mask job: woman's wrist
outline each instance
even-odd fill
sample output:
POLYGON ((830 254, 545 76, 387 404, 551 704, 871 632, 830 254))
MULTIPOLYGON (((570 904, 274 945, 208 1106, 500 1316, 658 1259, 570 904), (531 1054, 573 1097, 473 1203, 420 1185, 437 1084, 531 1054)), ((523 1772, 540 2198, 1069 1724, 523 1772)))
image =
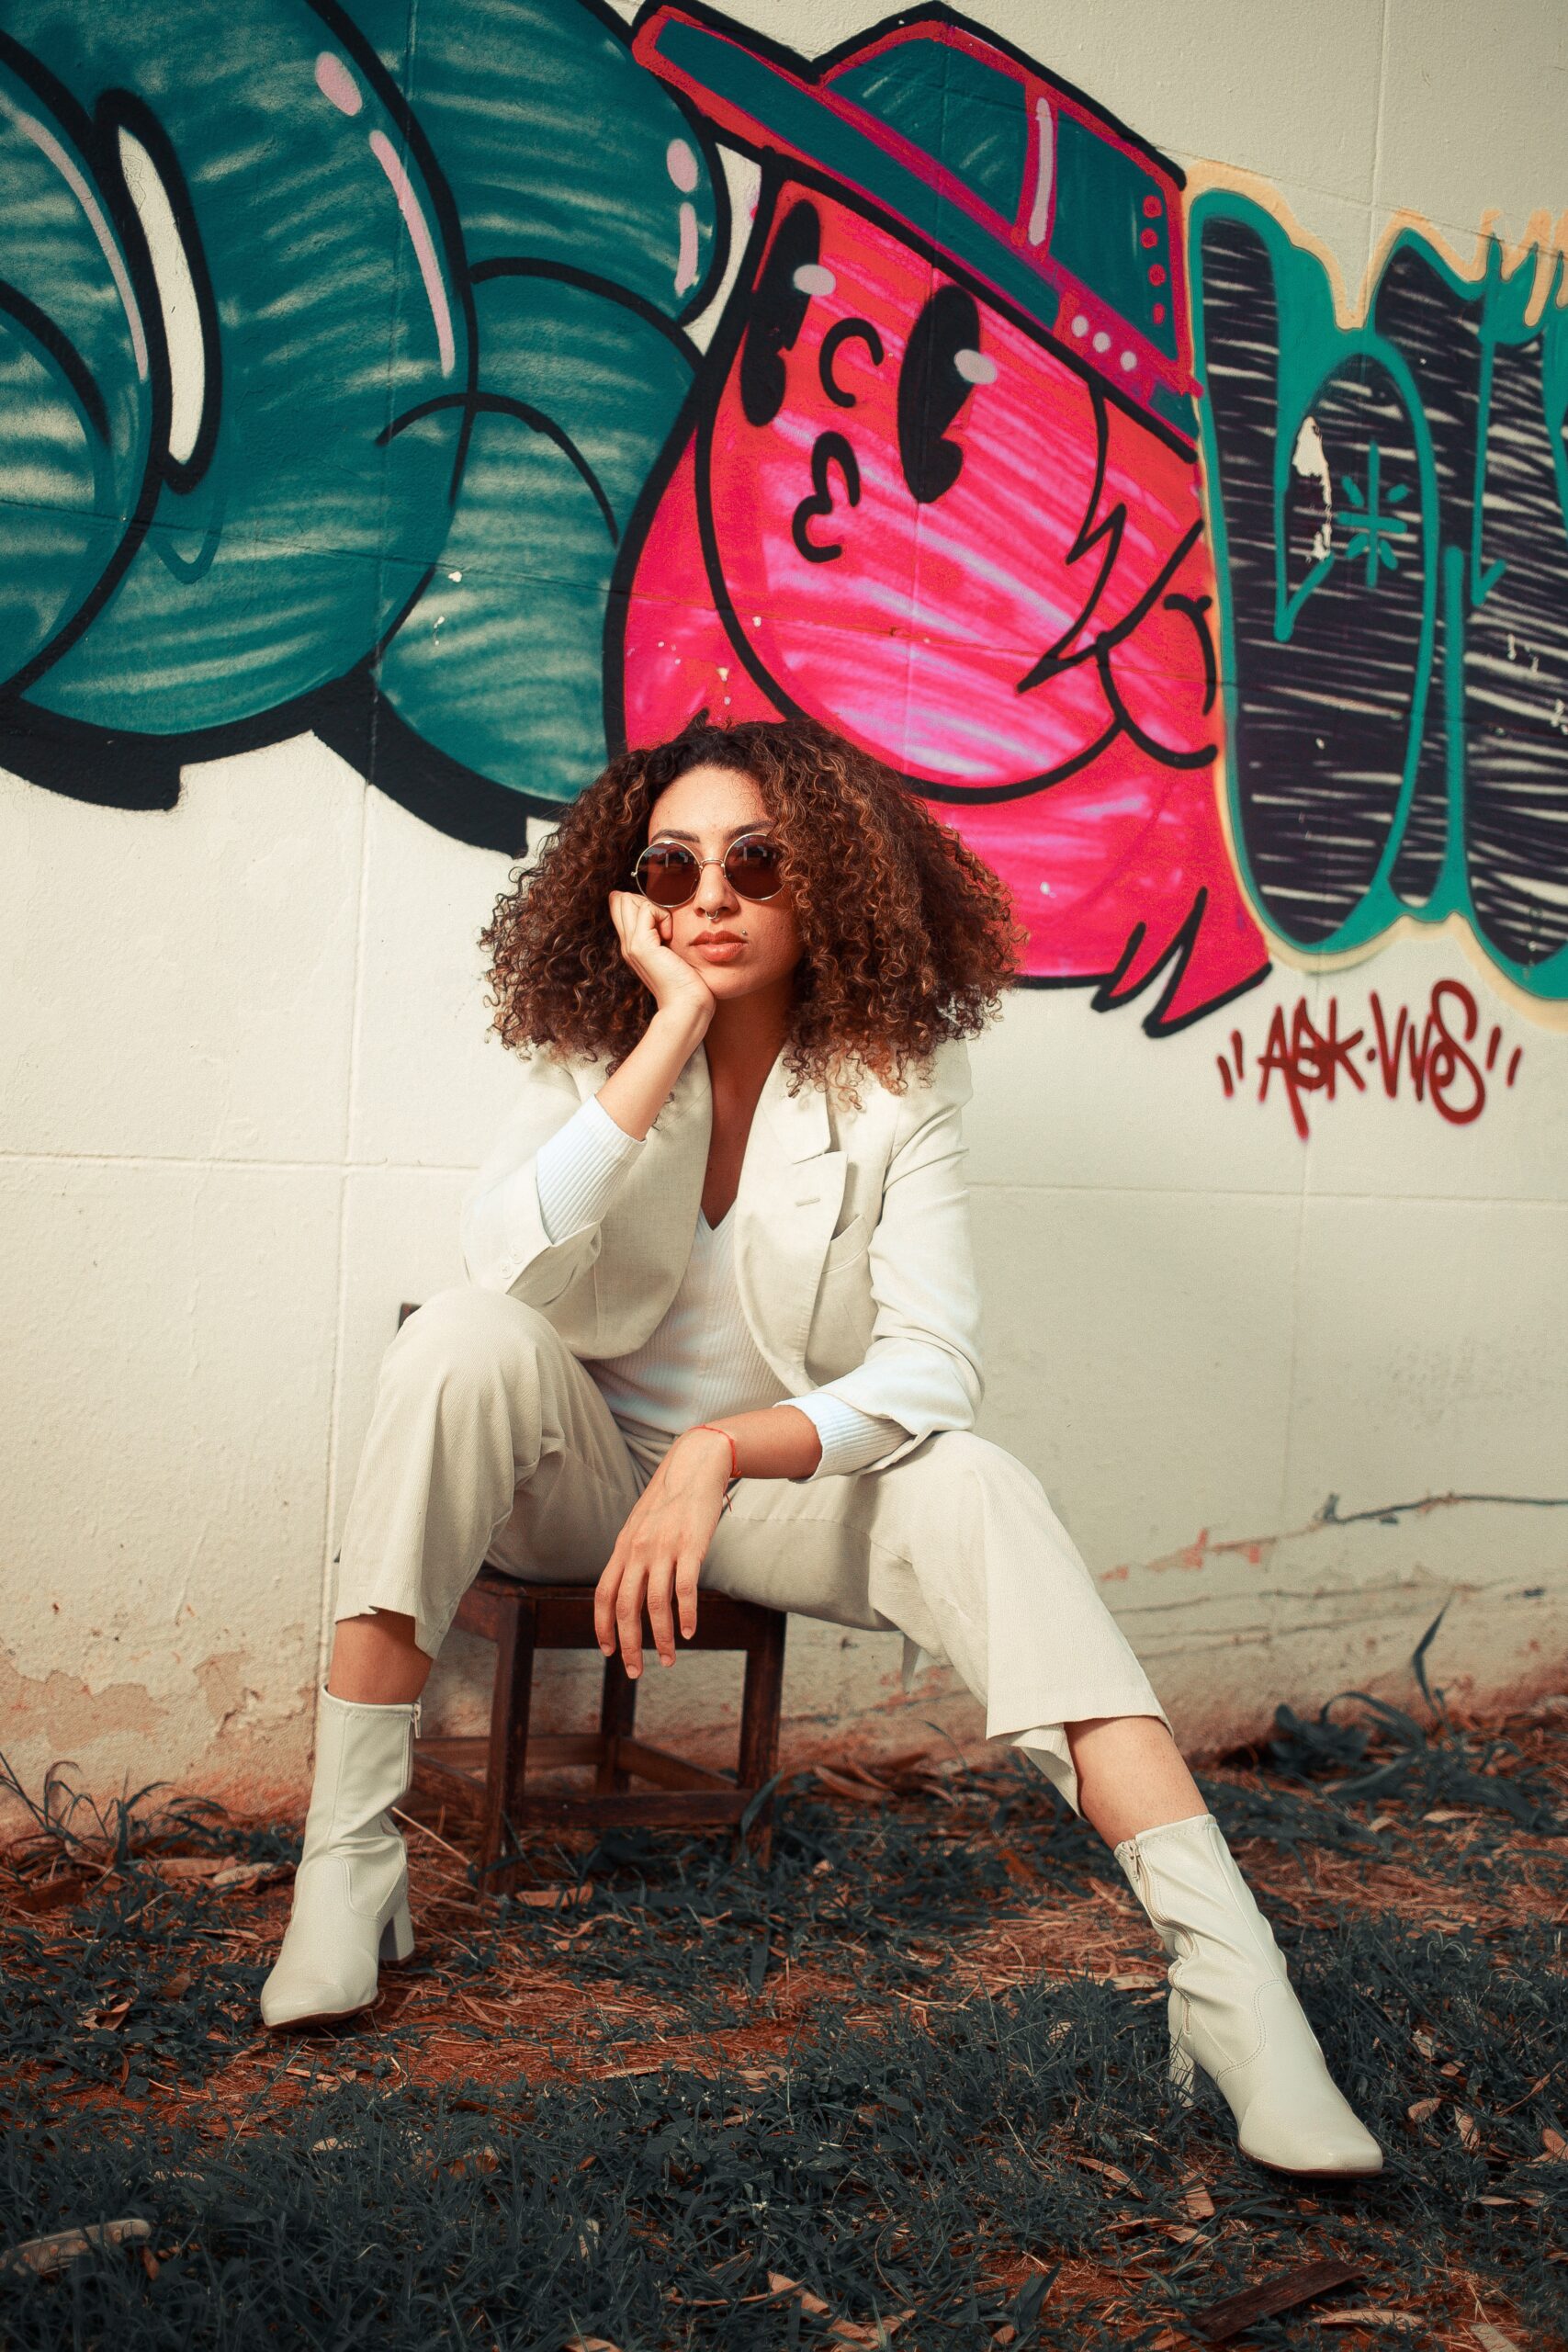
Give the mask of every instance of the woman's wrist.
POLYGON ((675 1443, 694 1459, 705 1459, 723 1468, 726 1483, 739 1476, 739 1451, 735 1441, 726 1430, 710 1424, 692 1425, 676 1439, 675 1443))
POLYGON ((810 1476, 821 1459, 821 1437, 812 1419, 792 1401, 783 1400, 776 1406, 727 1414, 721 1423, 692 1425, 676 1442, 684 1457, 696 1464, 698 1445, 711 1449, 711 1460, 725 1470, 728 1479, 802 1479, 810 1476))
POLYGON ((711 1022, 715 1001, 705 989, 701 993, 708 999, 705 1007, 694 989, 688 996, 657 1006, 644 1035, 669 1041, 671 1046, 687 1057, 703 1039, 711 1022))
POLYGON ((655 1011, 637 1045, 598 1091, 601 1106, 623 1131, 637 1140, 643 1140, 667 1100, 708 1026, 701 1010, 671 1005, 655 1011))

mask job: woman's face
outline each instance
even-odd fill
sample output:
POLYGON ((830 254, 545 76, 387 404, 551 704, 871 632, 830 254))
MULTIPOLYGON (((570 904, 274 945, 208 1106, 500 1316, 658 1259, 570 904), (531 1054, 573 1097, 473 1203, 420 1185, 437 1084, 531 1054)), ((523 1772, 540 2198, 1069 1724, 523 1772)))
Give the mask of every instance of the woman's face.
POLYGON ((655 911, 661 937, 698 972, 719 1002, 744 997, 786 979, 800 960, 802 945, 788 883, 771 899, 751 901, 738 895, 719 862, 737 837, 761 831, 776 840, 759 786, 749 776, 712 765, 698 765, 682 775, 659 797, 649 815, 649 842, 676 841, 704 862, 694 898, 677 909, 655 911))

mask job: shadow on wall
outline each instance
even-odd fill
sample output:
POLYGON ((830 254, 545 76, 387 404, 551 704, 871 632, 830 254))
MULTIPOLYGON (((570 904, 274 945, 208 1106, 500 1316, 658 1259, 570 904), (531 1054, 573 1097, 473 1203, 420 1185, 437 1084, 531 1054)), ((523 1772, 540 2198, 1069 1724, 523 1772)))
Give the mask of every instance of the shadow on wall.
POLYGON ((811 62, 702 8, 649 7, 632 32, 582 0, 354 1, 257 0, 239 13, 199 0, 108 13, 78 0, 11 0, 0 45, 0 480, 11 520, 0 579, 0 760, 42 787, 126 807, 172 807, 183 761, 314 731, 433 826, 511 853, 626 741, 656 740, 691 717, 810 712, 883 756, 1007 877, 1030 934, 1029 981, 1094 988, 1101 1010, 1146 993, 1150 1035, 1178 1031, 1259 982, 1272 944, 1299 963, 1371 951, 1397 922, 1461 920, 1497 972, 1543 1011, 1568 1001, 1568 332, 1562 254, 1483 252, 1468 274, 1412 229, 1391 243, 1359 325, 1338 325, 1326 268, 1252 197, 1212 189, 1186 217, 1175 165, 1039 63, 940 6, 907 14, 811 62), (753 217, 732 222, 719 143, 750 158, 753 217))

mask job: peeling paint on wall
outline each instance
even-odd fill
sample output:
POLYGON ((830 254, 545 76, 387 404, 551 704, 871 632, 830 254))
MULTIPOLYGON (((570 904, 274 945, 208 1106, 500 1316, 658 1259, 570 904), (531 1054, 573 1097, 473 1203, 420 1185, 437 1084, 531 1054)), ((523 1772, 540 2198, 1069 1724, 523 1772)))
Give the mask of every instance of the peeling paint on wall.
POLYGON ((39 1677, 21 1674, 11 1653, 0 1650, 0 1718, 7 1748, 42 1740, 53 1756, 119 1734, 130 1733, 152 1741, 170 1712, 144 1684, 123 1682, 96 1687, 57 1668, 39 1677))

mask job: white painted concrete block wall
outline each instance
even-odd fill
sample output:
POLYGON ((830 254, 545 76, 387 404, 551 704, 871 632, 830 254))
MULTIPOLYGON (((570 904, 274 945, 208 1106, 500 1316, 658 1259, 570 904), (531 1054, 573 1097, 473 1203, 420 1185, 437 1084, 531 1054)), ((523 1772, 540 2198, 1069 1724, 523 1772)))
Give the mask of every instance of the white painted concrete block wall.
MULTIPOLYGON (((63 1757, 98 1791, 161 1777, 257 1803, 301 1783, 334 1553, 376 1372, 400 1304, 457 1279, 456 1201, 508 1102, 510 1064, 488 1037, 476 933, 505 876, 504 862, 431 832, 310 739, 187 770, 181 806, 159 816, 91 808, 0 776, 0 1746, 30 1786, 63 1757)), ((1351 971, 1309 978, 1283 967, 1233 1010, 1154 1046, 1137 1008, 1099 1016, 1080 991, 1021 994, 977 1051, 971 1170, 987 1311, 988 1397, 982 1427, 1040 1471, 1189 1734, 1214 1740, 1350 1683, 1403 1692, 1413 1642, 1446 1600, 1437 1675, 1478 1694, 1561 1683, 1568 1615, 1568 1039, 1478 978, 1456 937, 1401 941, 1351 971), (1255 1058, 1275 1005, 1417 1005, 1442 978, 1464 978, 1523 1059, 1468 1127, 1377 1090, 1312 1105, 1310 1140, 1295 1136, 1282 1097, 1226 1099, 1215 1064, 1235 1025, 1255 1058)), ((1273 0, 975 0, 973 11, 1178 156, 1198 186, 1222 167, 1257 172, 1334 254, 1352 291, 1393 215, 1417 209, 1463 254, 1485 219, 1508 238, 1563 201, 1568 20, 1555 0, 1325 0, 1308 15, 1273 0)), ((902 1704, 891 1641, 796 1625, 787 1696, 795 1753, 845 1724, 907 1745, 931 1721, 972 1739, 976 1713, 939 1678, 902 1704)), ((814 51, 873 19, 871 6, 750 4, 733 13, 814 51)), ((652 1723, 715 1719, 729 1687, 688 1663, 647 1695, 652 1723)), ((475 1711, 474 1665, 453 1649, 437 1690, 453 1721, 475 1711)), ((585 1694, 563 1675, 554 1710, 585 1694)))

